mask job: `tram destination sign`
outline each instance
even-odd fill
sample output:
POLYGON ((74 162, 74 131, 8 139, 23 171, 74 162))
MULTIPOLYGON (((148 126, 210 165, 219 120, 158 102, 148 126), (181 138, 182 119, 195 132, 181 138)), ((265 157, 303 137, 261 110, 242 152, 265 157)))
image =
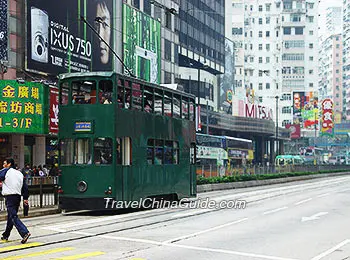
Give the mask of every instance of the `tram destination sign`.
POLYGON ((43 85, 39 83, 27 82, 21 84, 14 80, 6 80, 4 81, 0 81, 0 133, 17 133, 40 134, 44 134, 45 129, 44 125, 45 119, 46 104, 44 98, 45 94, 43 85))
POLYGON ((83 122, 75 122, 74 127, 74 131, 77 132, 84 132, 91 133, 93 131, 92 122, 85 121, 83 122))

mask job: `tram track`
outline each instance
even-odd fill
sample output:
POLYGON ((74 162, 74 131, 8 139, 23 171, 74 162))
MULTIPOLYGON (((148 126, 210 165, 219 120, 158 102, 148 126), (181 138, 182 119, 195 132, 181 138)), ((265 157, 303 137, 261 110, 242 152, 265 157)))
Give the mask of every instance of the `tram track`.
MULTIPOLYGON (((170 223, 182 220, 187 218, 194 217, 201 215, 220 211, 225 209, 216 209, 208 210, 189 215, 181 215, 180 213, 188 212, 192 208, 184 208, 180 210, 180 208, 176 208, 172 209, 169 209, 164 212, 155 214, 145 215, 142 214, 130 219, 125 219, 128 217, 126 213, 125 218, 118 219, 118 221, 111 223, 105 223, 98 225, 87 227, 83 227, 72 230, 61 232, 55 232, 48 234, 33 237, 31 238, 36 240, 39 239, 67 234, 85 233, 80 231, 86 231, 110 225, 115 225, 128 223, 147 218, 146 219, 175 214, 174 209, 179 216, 178 217, 168 218, 127 227, 114 229, 108 231, 95 233, 90 235, 82 235, 77 237, 66 239, 59 239, 55 241, 45 243, 34 247, 46 247, 62 243, 72 242, 105 235, 147 227, 170 223)), ((253 193, 250 197, 263 196, 260 198, 250 199, 246 197, 247 203, 252 203, 281 196, 300 192, 307 187, 311 188, 315 190, 320 190, 333 185, 336 185, 343 180, 341 179, 322 184, 325 185, 318 185, 314 183, 302 185, 299 189, 293 189, 289 191, 284 189, 278 189, 274 192, 270 193, 268 189, 261 191, 251 191, 246 193, 253 193)), ((6 253, 26 250, 33 247, 29 247, 27 248, 20 248, 12 250, 2 251, 0 254, 4 254, 6 253)), ((232 194, 238 196, 233 199, 242 199, 245 193, 232 194)), ((37 227, 41 225, 34 225, 31 227, 37 227)), ((153 210, 149 210, 150 214, 153 210)), ((344 180, 345 182, 348 178, 344 180)))

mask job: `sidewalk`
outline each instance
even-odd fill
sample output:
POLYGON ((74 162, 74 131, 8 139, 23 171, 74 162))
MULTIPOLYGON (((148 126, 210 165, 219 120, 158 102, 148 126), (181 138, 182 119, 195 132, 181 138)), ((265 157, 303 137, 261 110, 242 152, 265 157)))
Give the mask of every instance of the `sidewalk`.
MULTIPOLYGON (((18 214, 20 218, 28 218, 42 216, 50 215, 59 213, 61 212, 58 208, 58 206, 51 206, 53 207, 37 208, 31 208, 30 207, 28 216, 26 217, 23 216, 23 211, 20 207, 18 214)), ((0 213, 0 221, 5 221, 7 218, 7 214, 6 210, 1 210, 0 213)))

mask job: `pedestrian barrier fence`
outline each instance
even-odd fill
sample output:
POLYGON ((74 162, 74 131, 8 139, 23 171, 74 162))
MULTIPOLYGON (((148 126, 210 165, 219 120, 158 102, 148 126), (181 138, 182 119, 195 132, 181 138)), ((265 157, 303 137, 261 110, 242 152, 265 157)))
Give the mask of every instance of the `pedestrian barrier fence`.
MULTIPOLYGON (((29 196, 29 208, 41 208, 53 206, 58 204, 58 177, 53 177, 32 177, 25 180, 28 186, 30 198, 29 196)), ((6 210, 5 201, 4 197, 0 194, 0 210, 2 211, 6 210)), ((21 203, 20 210, 21 210, 23 206, 21 203)))

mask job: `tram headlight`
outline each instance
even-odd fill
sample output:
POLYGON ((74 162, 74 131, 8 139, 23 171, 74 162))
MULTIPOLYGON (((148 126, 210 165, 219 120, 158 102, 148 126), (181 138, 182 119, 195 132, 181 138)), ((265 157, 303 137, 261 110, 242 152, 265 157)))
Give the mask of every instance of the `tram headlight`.
POLYGON ((84 181, 79 181, 77 185, 77 190, 82 193, 86 191, 88 187, 87 183, 84 181))

